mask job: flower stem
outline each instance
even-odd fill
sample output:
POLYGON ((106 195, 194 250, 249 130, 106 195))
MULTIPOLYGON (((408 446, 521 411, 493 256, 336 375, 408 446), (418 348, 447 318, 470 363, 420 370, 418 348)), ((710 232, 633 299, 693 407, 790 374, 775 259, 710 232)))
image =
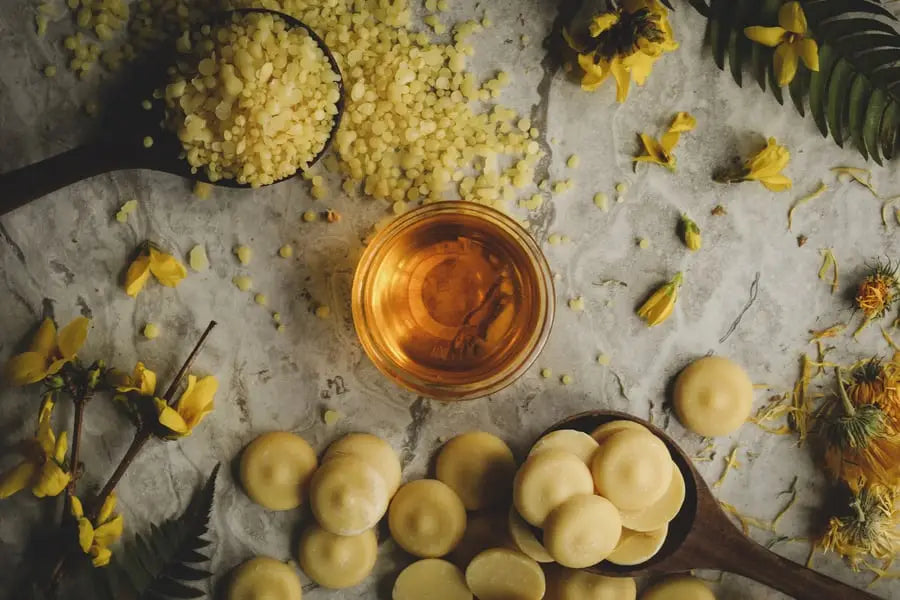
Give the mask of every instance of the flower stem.
POLYGON ((163 398, 166 402, 171 404, 174 395, 180 382, 184 376, 191 367, 206 341, 211 332, 217 324, 213 319, 209 324, 192 351, 178 372, 163 396, 163 398))
POLYGON ((842 380, 840 367, 836 367, 835 370, 839 391, 842 403, 847 416, 852 417, 856 415, 856 410, 853 406, 850 400, 842 380))
MULTIPOLYGON (((73 435, 71 451, 71 468, 72 476, 67 487, 67 494, 69 497, 75 493, 77 481, 80 475, 79 466, 79 454, 82 436, 83 421, 85 408, 88 400, 87 395, 74 398, 72 398, 75 406, 73 435)), ((66 502, 68 505, 68 498, 66 502)))

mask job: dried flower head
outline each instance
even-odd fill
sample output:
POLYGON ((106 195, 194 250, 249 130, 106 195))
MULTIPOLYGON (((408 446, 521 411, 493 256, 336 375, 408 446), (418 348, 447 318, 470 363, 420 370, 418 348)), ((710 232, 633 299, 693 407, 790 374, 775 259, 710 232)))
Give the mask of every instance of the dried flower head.
POLYGON ((898 534, 898 514, 895 507, 896 494, 888 487, 877 484, 865 484, 858 482, 856 486, 843 486, 834 496, 836 505, 820 543, 824 550, 836 552, 846 559, 854 569, 858 568, 859 563, 868 557, 884 560, 892 558, 899 548, 900 534, 898 534))
POLYGON ((870 268, 869 273, 859 285, 855 301, 857 306, 864 314, 867 321, 884 316, 892 307, 900 295, 900 282, 898 282, 898 267, 890 261, 879 260, 870 268))

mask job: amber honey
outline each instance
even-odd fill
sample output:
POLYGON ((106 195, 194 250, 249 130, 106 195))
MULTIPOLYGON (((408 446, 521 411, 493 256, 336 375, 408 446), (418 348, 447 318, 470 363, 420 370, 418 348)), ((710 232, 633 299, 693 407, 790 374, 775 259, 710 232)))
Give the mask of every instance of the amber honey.
POLYGON ((475 204, 459 202, 443 202, 422 207, 398 218, 375 237, 362 256, 353 285, 353 311, 356 328, 365 350, 380 369, 397 382, 424 395, 447 399, 461 399, 486 395, 510 383, 533 362, 548 336, 553 314, 553 290, 548 266, 536 243, 515 221, 492 209, 475 204))

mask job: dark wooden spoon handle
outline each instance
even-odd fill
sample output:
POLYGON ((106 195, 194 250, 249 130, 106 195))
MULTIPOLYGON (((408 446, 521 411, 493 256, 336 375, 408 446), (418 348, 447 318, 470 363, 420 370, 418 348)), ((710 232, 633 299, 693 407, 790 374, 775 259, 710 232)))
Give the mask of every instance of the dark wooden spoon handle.
POLYGON ((876 596, 857 589, 782 557, 742 536, 736 537, 718 549, 717 568, 741 575, 767 585, 799 600, 881 600, 876 596))
POLYGON ((43 196, 79 181, 101 174, 121 169, 136 167, 135 153, 104 144, 93 144, 78 147, 58 155, 11 172, 0 174, 0 215, 5 214, 43 196))

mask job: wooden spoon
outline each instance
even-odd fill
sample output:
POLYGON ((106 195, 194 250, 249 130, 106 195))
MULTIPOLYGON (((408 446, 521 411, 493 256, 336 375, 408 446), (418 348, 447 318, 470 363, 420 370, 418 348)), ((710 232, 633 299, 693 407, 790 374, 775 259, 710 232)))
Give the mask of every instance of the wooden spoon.
POLYGON ((762 583, 800 600, 878 600, 877 596, 861 591, 822 574, 801 566, 762 547, 741 532, 723 511, 709 488, 688 457, 665 432, 645 421, 625 413, 613 411, 592 411, 573 416, 558 423, 545 433, 561 429, 573 429, 589 433, 602 424, 617 420, 634 421, 648 428, 667 445, 674 461, 681 470, 685 480, 686 496, 681 510, 669 526, 668 536, 661 550, 650 561, 634 566, 619 566, 605 561, 587 569, 608 576, 658 575, 695 569, 714 569, 738 574, 762 583))
MULTIPOLYGON (((128 65, 134 76, 117 87, 108 104, 111 108, 102 117, 99 130, 93 141, 53 157, 8 173, 0 174, 0 216, 36 199, 74 183, 100 174, 127 169, 145 169, 170 173, 224 187, 247 188, 251 186, 224 179, 210 183, 202 169, 193 174, 187 161, 178 157, 183 149, 175 134, 161 126, 165 117, 163 100, 152 101, 152 110, 144 110, 142 101, 151 100, 153 92, 168 80, 167 69, 175 63, 174 49, 167 48, 142 62, 128 65), (144 148, 144 137, 153 138, 152 147, 144 148)), ((337 62, 324 41, 306 24, 286 14, 266 9, 241 9, 225 13, 220 21, 227 19, 234 13, 268 13, 283 19, 291 28, 303 28, 322 49, 338 78, 339 98, 332 128, 326 143, 309 164, 314 164, 328 148, 340 124, 344 106, 344 87, 337 62)))

